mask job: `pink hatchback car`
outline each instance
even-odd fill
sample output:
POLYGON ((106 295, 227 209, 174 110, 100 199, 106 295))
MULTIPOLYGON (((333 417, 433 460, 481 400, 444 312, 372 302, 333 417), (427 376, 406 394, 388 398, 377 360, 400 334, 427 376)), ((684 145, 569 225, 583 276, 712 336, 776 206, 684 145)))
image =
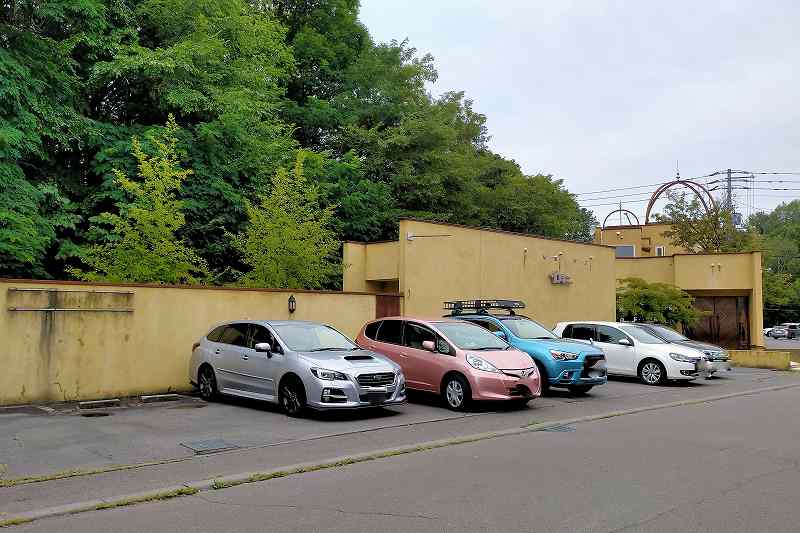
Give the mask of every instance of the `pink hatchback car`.
POLYGON ((530 356, 516 349, 484 328, 462 320, 426 320, 409 317, 389 317, 367 323, 362 329, 356 340, 360 346, 384 355, 401 366, 409 388, 441 394, 448 406, 454 410, 464 410, 471 400, 502 400, 526 403, 540 395, 540 376, 530 356))

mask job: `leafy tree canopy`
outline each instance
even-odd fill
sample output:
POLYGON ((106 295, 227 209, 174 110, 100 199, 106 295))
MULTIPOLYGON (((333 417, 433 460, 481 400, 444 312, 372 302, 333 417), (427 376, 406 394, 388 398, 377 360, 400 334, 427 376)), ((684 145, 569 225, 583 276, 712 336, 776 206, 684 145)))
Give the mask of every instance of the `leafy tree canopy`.
POLYGON ((686 292, 673 285, 662 283, 650 283, 638 278, 626 278, 621 281, 617 291, 617 316, 619 320, 659 323, 673 327, 677 325, 691 326, 701 317, 700 312, 693 305, 694 298, 686 292))
POLYGON ((396 237, 398 217, 413 216, 577 239, 589 239, 592 220, 557 179, 546 175, 525 176, 517 164, 490 151, 486 119, 460 91, 433 96, 427 90, 437 76, 432 56, 418 53, 408 42, 375 43, 359 19, 359 0, 75 0, 8 0, 0 8, 0 203, 0 274, 59 278, 86 266, 75 255, 80 248, 125 240, 125 225, 105 222, 128 220, 134 192, 118 177, 138 174, 141 155, 159 152, 147 134, 161 129, 171 113, 182 129, 175 131, 175 168, 192 168, 192 177, 173 190, 183 222, 172 226, 177 242, 204 260, 214 283, 235 283, 255 267, 229 235, 246 235, 254 212, 271 193, 277 169, 291 167, 302 152, 305 181, 317 190, 320 213, 333 211, 328 224, 337 239, 376 240, 396 237))

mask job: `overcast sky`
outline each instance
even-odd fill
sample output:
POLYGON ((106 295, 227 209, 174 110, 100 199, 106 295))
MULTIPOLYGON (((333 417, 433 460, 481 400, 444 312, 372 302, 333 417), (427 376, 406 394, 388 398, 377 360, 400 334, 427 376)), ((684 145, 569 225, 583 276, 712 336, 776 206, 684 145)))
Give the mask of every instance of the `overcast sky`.
MULTIPOLYGON (((681 1, 455 0, 362 0, 361 18, 377 41, 408 38, 421 54, 432 53, 440 78, 431 89, 434 94, 461 89, 474 101, 476 110, 487 115, 492 150, 517 161, 526 173, 547 173, 563 179, 570 192, 578 193, 662 182, 673 178, 677 159, 684 179, 728 168, 756 171, 800 171, 798 84, 800 61, 800 1, 681 1)), ((800 192, 757 191, 753 203, 756 208, 771 209, 783 198, 800 198, 800 192)), ((649 191, 639 189, 612 193, 578 196, 585 206, 615 201, 589 199, 649 191)), ((641 215, 646 205, 641 196, 625 197, 623 206, 641 215)), ((761 177, 796 181, 757 185, 800 189, 800 176, 761 177)), ((613 207, 601 206, 593 208, 600 221, 613 207)))

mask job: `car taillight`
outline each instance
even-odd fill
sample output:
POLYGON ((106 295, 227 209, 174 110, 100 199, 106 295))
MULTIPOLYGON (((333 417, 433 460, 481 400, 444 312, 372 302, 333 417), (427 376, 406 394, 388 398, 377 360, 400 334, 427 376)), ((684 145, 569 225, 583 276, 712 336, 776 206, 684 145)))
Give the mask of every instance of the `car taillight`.
POLYGON ((195 342, 192 346, 192 352, 200 346, 200 344, 199 342, 195 342))

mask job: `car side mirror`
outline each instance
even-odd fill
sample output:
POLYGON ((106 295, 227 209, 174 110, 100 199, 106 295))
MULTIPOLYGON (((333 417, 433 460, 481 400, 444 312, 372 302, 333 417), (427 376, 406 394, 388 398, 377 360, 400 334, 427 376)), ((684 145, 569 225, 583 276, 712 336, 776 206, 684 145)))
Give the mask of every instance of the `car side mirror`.
POLYGON ((623 338, 618 341, 619 346, 620 345, 627 346, 632 346, 632 342, 627 338, 623 338))
POLYGON ((499 338, 506 340, 507 338, 507 336, 505 332, 500 330, 494 332, 495 336, 496 336, 499 338))
POLYGON ((261 353, 265 353, 268 358, 271 358, 272 356, 270 343, 263 342, 261 343, 256 343, 254 347, 255 351, 261 353))
POLYGON ((427 340, 422 342, 422 348, 427 351, 434 352, 436 349, 435 343, 432 341, 427 340))

